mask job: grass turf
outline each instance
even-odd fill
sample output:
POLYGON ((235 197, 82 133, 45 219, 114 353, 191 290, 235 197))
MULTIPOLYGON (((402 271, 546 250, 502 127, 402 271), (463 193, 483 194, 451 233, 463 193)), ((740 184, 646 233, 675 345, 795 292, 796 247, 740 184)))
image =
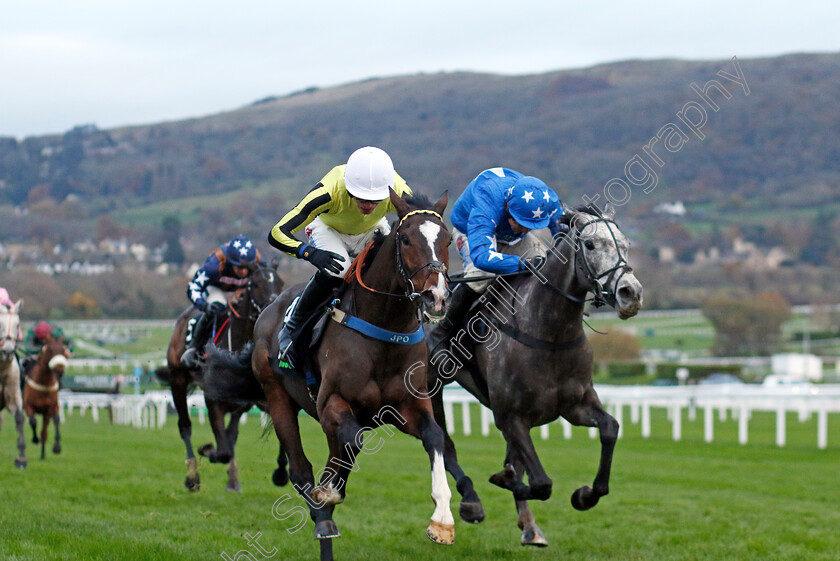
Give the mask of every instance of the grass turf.
MULTIPOLYGON (((457 543, 450 547, 432 544, 423 534, 431 512, 429 462, 420 442, 401 434, 388 438, 379 453, 358 457, 358 471, 351 475, 347 501, 337 507, 335 519, 343 536, 335 541, 336 560, 494 559, 657 560, 836 560, 840 551, 840 451, 836 431, 838 415, 831 415, 829 449, 817 451, 812 423, 788 422, 788 447, 774 447, 773 415, 755 414, 750 424, 750 445, 738 446, 735 421, 717 423, 715 444, 702 442, 702 415, 695 421, 683 420, 683 441, 672 442, 664 411, 654 412, 652 439, 641 439, 638 427, 625 420, 624 436, 617 445, 610 494, 589 512, 577 512, 569 505, 569 495, 578 486, 591 483, 597 467, 599 443, 577 428, 571 440, 563 440, 556 424, 548 441, 537 440, 538 450, 555 487, 550 501, 530 505, 551 546, 545 550, 521 547, 511 495, 487 483, 487 477, 501 467, 505 442, 494 429, 488 438, 480 436, 476 420, 472 436, 455 435, 462 466, 473 478, 488 515, 483 524, 471 526, 457 519, 457 495, 452 484, 457 543)), ((6 412, 0 438, 0 557, 3 561, 174 560, 214 560, 246 550, 256 559, 266 558, 242 536, 260 533, 259 544, 276 559, 318 559, 311 520, 297 533, 286 533, 298 517, 276 520, 271 511, 275 502, 289 494, 276 510, 281 515, 304 503, 290 487, 275 488, 269 481, 277 449, 274 435, 264 438, 254 416, 242 428, 237 454, 244 493, 225 492, 225 466, 201 462, 202 490, 189 494, 184 487, 184 453, 173 415, 161 430, 109 425, 106 416, 98 423, 74 413, 62 427, 64 452, 57 457, 50 452, 53 430, 51 426, 47 460, 38 460, 39 448, 28 443, 29 469, 17 471, 12 464, 15 450, 13 422, 6 412)), ((320 427, 308 418, 301 422, 309 458, 319 470, 327 454, 320 427)), ((193 421, 194 446, 210 440, 210 429, 193 421)))

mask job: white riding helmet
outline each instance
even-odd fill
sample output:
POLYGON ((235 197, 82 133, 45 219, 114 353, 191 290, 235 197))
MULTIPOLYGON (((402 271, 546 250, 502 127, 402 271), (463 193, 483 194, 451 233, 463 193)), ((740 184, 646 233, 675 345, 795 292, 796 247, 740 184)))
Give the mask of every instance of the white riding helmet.
POLYGON ((345 185, 348 192, 353 196, 360 199, 372 201, 380 201, 389 197, 389 189, 393 188, 395 180, 395 170, 391 159, 385 151, 375 147, 367 146, 357 150, 349 157, 345 171, 345 185))

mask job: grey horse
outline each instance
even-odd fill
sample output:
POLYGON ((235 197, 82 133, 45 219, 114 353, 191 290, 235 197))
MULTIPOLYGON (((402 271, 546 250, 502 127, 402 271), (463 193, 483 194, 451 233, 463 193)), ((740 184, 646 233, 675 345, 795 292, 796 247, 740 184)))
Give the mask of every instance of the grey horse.
MULTIPOLYGON (((531 428, 554 421, 561 416, 576 426, 598 427, 601 443, 600 465, 592 487, 582 486, 573 493, 571 503, 577 510, 588 510, 607 494, 612 457, 619 425, 603 408, 592 383, 593 351, 582 328, 585 303, 613 305, 622 320, 636 315, 642 306, 642 287, 627 262, 628 241, 612 219, 615 211, 609 204, 603 212, 586 206, 569 212, 562 218, 571 231, 554 239, 545 261, 535 266, 529 274, 496 279, 467 316, 460 331, 430 356, 428 388, 438 424, 446 427, 441 388, 454 379, 491 410, 508 446, 503 469, 490 478, 490 482, 514 493, 522 545, 548 545, 528 506, 528 499, 547 500, 552 493, 552 482, 541 465, 529 433, 531 428), (527 473, 528 485, 522 481, 527 473)), ((447 433, 445 440, 445 468, 453 475, 462 498, 459 513, 464 520, 477 523, 484 519, 484 510, 471 481, 458 464, 455 446, 447 433)))

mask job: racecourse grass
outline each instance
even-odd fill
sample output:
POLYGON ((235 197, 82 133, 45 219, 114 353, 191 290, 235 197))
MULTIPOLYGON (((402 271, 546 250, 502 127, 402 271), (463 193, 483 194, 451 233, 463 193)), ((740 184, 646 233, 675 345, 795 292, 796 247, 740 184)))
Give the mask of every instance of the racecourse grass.
MULTIPOLYGON (((665 411, 654 410, 652 438, 644 439, 625 411, 624 435, 616 450, 610 494, 589 512, 576 512, 569 504, 569 495, 578 485, 591 483, 597 467, 599 444, 585 429, 575 429, 571 440, 563 440, 559 424, 551 425, 551 439, 536 444, 555 488, 551 500, 530 504, 551 546, 545 550, 520 547, 511 494, 488 484, 487 477, 500 468, 505 444, 495 428, 484 438, 474 417, 473 436, 461 435, 460 412, 456 406, 458 452, 464 469, 473 476, 488 515, 481 525, 469 525, 457 519, 457 500, 452 501, 456 522, 456 545, 439 547, 423 535, 431 512, 429 462, 420 442, 401 434, 387 438, 379 453, 359 456, 358 469, 350 479, 347 501, 337 507, 335 518, 343 537, 334 541, 336 560, 534 560, 723 560, 836 561, 840 555, 840 415, 829 416, 829 449, 817 450, 815 422, 787 418, 788 445, 775 447, 775 415, 755 413, 750 422, 750 444, 738 445, 736 420, 716 421, 716 442, 703 443, 702 414, 692 421, 683 413, 683 441, 673 442, 665 411)), ((28 443, 29 468, 17 471, 12 464, 15 450, 13 422, 6 412, 0 438, 0 557, 3 561, 174 560, 217 560, 248 549, 256 560, 265 558, 241 536, 261 532, 260 543, 278 559, 318 559, 311 520, 298 533, 286 533, 298 519, 275 520, 271 506, 286 493, 290 496, 278 509, 279 515, 305 503, 289 487, 275 488, 269 480, 276 452, 275 437, 260 438, 261 429, 255 416, 243 426, 237 451, 243 494, 225 492, 225 466, 201 462, 202 489, 196 494, 184 489, 184 453, 173 415, 162 430, 109 425, 105 414, 98 424, 75 411, 62 427, 64 452, 40 461, 36 447, 28 443)), ((301 422, 309 457, 317 469, 323 466, 325 448, 320 427, 308 418, 301 422)), ((194 420, 194 445, 210 441, 210 429, 194 420)))

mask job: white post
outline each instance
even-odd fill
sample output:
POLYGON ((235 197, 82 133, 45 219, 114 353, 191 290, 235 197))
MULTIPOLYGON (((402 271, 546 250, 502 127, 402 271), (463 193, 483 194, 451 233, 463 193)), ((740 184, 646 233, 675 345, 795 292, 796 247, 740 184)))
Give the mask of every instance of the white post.
POLYGON ((565 439, 568 440, 572 438, 572 425, 566 419, 561 417, 560 420, 561 425, 563 428, 563 434, 565 439))
POLYGON ((620 402, 616 402, 615 407, 615 414, 614 416, 619 425, 619 429, 617 437, 620 438, 623 436, 623 404, 620 402))
POLYGON ((479 405, 481 412, 481 431, 483 436, 489 436, 490 428, 490 423, 492 416, 492 412, 484 406, 479 405))
POLYGON ((739 444, 744 445, 748 443, 748 425, 749 415, 748 411, 746 407, 742 405, 739 411, 738 418, 738 424, 739 444))
POLYGON ((674 441, 681 441, 681 405, 674 405, 672 415, 672 436, 674 441))
POLYGON ((824 405, 819 409, 817 418, 818 420, 818 449, 825 449, 827 446, 827 421, 828 419, 827 410, 824 405))
POLYGON ((454 409, 452 401, 444 401, 444 412, 446 419, 446 429, 449 434, 454 434, 455 432, 454 413, 454 409))
POLYGON ((643 438, 649 438, 651 433, 650 412, 650 406, 647 402, 642 404, 641 419, 641 423, 642 425, 641 430, 643 438))
POLYGON ((542 440, 548 440, 549 436, 549 428, 548 423, 544 425, 540 426, 540 436, 542 440))
POLYGON ((786 412, 783 407, 779 407, 776 412, 776 445, 782 447, 785 445, 786 421, 786 412))
POLYGON ((704 438, 705 442, 709 443, 713 442, 714 420, 714 416, 713 407, 710 405, 706 405, 704 409, 704 438))
POLYGON ((640 408, 638 403, 632 403, 630 407, 630 422, 633 424, 638 424, 640 419, 640 408))
POLYGON ((91 404, 91 413, 93 421, 97 423, 99 422, 99 412, 98 405, 91 404))
POLYGON ((471 421, 469 405, 465 400, 462 404, 462 413, 463 433, 466 437, 471 435, 471 421))
POLYGON ((588 430, 588 434, 590 439, 594 439, 597 438, 598 434, 598 429, 595 427, 590 427, 588 430))

